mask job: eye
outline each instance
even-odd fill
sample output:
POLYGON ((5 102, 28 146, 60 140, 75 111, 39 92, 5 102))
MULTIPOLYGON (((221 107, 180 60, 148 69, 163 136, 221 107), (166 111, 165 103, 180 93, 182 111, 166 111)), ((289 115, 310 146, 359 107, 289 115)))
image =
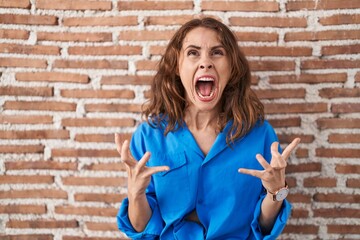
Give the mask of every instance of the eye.
POLYGON ((190 50, 187 52, 187 56, 198 56, 199 55, 197 50, 190 50))
POLYGON ((224 50, 220 49, 216 49, 212 51, 212 55, 221 55, 221 56, 225 55, 224 50))

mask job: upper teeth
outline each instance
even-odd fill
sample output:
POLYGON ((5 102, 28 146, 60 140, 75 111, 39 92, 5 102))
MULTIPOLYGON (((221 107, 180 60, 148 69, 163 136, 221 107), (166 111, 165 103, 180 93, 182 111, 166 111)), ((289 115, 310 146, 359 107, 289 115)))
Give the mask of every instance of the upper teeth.
POLYGON ((214 79, 209 77, 203 77, 198 79, 200 81, 214 81, 214 79))

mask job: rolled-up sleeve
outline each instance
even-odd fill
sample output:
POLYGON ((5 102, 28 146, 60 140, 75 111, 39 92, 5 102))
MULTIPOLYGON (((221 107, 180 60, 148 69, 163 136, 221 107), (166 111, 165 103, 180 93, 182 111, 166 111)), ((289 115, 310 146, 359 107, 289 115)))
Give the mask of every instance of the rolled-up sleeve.
POLYGON ((291 209, 291 204, 286 200, 284 200, 282 206, 274 223, 274 225, 271 231, 268 235, 263 235, 259 222, 259 218, 261 213, 261 205, 265 195, 264 196, 263 194, 258 202, 254 212, 254 218, 251 224, 251 227, 254 235, 257 240, 271 240, 275 239, 280 235, 283 230, 290 215, 291 209))
POLYGON ((125 198, 122 203, 117 216, 117 220, 118 228, 127 235, 130 239, 157 239, 164 227, 164 223, 161 217, 157 203, 156 199, 152 195, 147 195, 147 199, 152 210, 152 215, 144 231, 140 232, 136 232, 132 226, 129 219, 128 214, 128 200, 129 199, 125 198))

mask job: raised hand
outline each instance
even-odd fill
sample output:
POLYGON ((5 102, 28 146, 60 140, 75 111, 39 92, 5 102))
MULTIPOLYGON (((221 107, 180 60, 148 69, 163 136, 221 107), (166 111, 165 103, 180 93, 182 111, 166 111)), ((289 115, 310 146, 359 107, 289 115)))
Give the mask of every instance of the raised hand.
POLYGON ((140 160, 136 161, 131 154, 129 148, 129 141, 125 140, 122 144, 121 142, 120 135, 116 133, 115 136, 115 143, 121 159, 125 164, 128 176, 128 192, 129 196, 138 196, 145 193, 145 191, 149 184, 151 179, 152 175, 158 172, 164 171, 168 171, 170 167, 166 166, 148 167, 147 168, 146 164, 150 158, 150 152, 146 152, 140 160))
POLYGON ((257 154, 256 158, 261 165, 265 170, 257 170, 241 168, 238 171, 242 173, 254 176, 261 179, 263 186, 269 191, 274 192, 281 188, 285 186, 285 169, 287 165, 287 160, 292 152, 299 143, 301 138, 295 138, 285 149, 281 155, 278 151, 278 147, 279 143, 277 142, 272 143, 271 148, 271 152, 272 156, 270 164, 267 162, 261 154, 257 154))

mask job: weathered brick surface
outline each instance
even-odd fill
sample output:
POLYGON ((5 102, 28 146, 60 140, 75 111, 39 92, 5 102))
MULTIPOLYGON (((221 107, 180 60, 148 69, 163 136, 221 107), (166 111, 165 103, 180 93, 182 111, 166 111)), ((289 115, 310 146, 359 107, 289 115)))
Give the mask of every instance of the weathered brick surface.
POLYGON ((284 0, 270 1, 184 0, 151 1, 109 0, 0 0, 0 212, 1 218, 0 239, 13 240, 25 239, 102 240, 127 239, 117 228, 115 218, 120 201, 126 197, 126 170, 114 145, 114 133, 119 132, 123 140, 130 138, 141 118, 141 111, 150 93, 149 88, 160 58, 172 34, 185 22, 201 14, 212 16, 228 24, 237 36, 240 47, 248 58, 252 73, 252 87, 265 106, 266 116, 277 132, 281 146, 285 147, 296 136, 303 140, 289 160, 286 172, 293 207, 290 220, 279 239, 359 239, 360 165, 360 69, 360 1, 356 0, 284 0))

